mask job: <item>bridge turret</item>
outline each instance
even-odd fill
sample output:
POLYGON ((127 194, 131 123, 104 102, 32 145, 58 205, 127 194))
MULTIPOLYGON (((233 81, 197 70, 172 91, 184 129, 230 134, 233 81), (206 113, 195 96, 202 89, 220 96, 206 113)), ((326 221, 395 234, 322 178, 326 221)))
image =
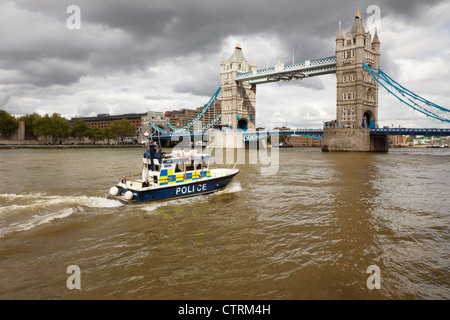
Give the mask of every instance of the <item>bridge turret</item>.
POLYGON ((252 72, 256 70, 257 66, 256 68, 256 63, 253 59, 251 66, 250 67, 250 71, 252 71, 252 72))
POLYGON ((374 64, 373 68, 377 73, 380 66, 380 41, 378 35, 377 29, 375 29, 374 35, 372 43, 372 47, 374 52, 374 64))
POLYGON ((357 24, 356 37, 355 35, 356 41, 356 46, 359 47, 364 47, 365 45, 364 41, 365 39, 365 33, 361 17, 354 20, 357 24))
POLYGON ((380 41, 378 35, 377 29, 375 29, 374 38, 373 36, 372 46, 373 44, 375 51, 377 48, 375 48, 375 45, 379 45, 378 46, 378 50, 380 46, 380 41))
POLYGON ((340 48, 341 49, 344 45, 344 37, 342 32, 341 21, 339 21, 339 27, 338 32, 336 38, 336 48, 340 48))

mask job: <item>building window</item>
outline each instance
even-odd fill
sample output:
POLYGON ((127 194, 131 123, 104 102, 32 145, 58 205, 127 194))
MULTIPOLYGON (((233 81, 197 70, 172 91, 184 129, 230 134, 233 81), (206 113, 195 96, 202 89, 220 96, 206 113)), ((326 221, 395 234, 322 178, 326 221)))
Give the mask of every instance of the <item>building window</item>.
POLYGON ((353 93, 347 92, 349 93, 344 93, 343 96, 343 100, 354 100, 355 98, 355 94, 353 93))

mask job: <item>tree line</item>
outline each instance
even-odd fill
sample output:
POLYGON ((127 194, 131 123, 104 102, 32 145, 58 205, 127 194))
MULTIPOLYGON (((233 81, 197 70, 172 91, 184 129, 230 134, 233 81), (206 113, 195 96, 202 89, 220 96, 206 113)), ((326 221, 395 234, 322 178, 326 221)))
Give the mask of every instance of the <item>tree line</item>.
POLYGON ((93 140, 94 145, 96 141, 107 139, 119 138, 123 141, 125 137, 135 136, 135 127, 127 119, 115 120, 110 123, 109 127, 104 128, 88 127, 84 120, 80 119, 75 122, 71 129, 68 120, 62 117, 58 113, 54 113, 50 117, 47 113, 44 117, 36 113, 29 114, 16 118, 4 110, 0 110, 0 134, 8 139, 18 130, 20 120, 25 123, 25 136, 32 138, 37 138, 43 136, 53 139, 64 138, 72 137, 81 139, 85 137, 93 140))

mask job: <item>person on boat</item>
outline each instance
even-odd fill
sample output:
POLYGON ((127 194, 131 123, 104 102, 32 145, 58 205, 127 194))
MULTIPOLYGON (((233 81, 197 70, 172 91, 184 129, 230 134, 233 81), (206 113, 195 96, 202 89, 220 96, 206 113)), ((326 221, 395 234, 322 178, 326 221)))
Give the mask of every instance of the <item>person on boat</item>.
POLYGON ((153 141, 153 143, 150 147, 150 151, 151 167, 152 172, 154 169, 154 159, 158 159, 160 165, 161 163, 161 154, 162 153, 158 152, 158 147, 159 147, 156 141, 153 141))
POLYGON ((144 158, 150 158, 150 152, 151 146, 149 143, 146 148, 146 152, 144 154, 144 158))

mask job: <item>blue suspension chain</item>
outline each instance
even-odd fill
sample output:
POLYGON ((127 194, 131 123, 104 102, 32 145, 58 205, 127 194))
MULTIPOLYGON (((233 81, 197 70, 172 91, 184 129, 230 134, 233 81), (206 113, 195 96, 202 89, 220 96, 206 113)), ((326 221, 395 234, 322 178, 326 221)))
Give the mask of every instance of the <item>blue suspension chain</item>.
POLYGON ((407 105, 413 109, 422 113, 426 115, 441 121, 450 122, 450 119, 445 118, 419 105, 409 97, 422 102, 431 107, 434 107, 442 111, 450 112, 450 110, 439 106, 417 95, 399 84, 391 78, 380 69, 378 75, 374 70, 369 67, 363 62, 363 66, 376 81, 380 84, 390 93, 394 96, 401 102, 407 105), (409 100, 412 104, 409 103, 400 97, 388 88, 382 81, 392 87, 405 98, 409 100))

